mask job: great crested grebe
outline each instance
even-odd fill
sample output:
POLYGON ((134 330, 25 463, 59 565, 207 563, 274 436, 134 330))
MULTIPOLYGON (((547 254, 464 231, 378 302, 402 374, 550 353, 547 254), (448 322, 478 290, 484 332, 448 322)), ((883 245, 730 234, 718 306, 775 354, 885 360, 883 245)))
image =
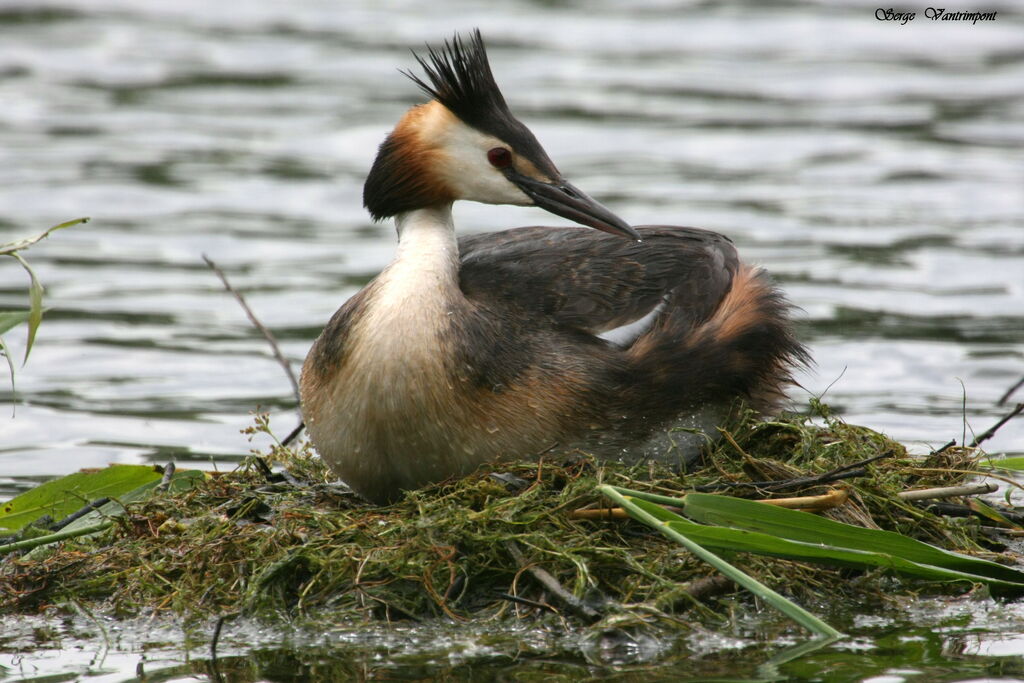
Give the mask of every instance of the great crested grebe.
POLYGON ((399 238, 396 259, 337 311, 314 344, 303 366, 301 389, 304 416, 312 443, 335 474, 370 501, 393 502, 404 491, 473 471, 483 463, 534 456, 555 446, 619 453, 622 447, 645 444, 681 416, 708 412, 720 418, 738 397, 763 410, 775 404, 790 381, 790 369, 808 356, 793 334, 786 301, 761 270, 741 263, 729 239, 710 231, 678 226, 631 226, 564 179, 532 133, 511 113, 493 77, 479 30, 467 41, 456 38, 419 60, 427 79, 406 73, 433 101, 410 109, 382 144, 364 187, 364 204, 375 221, 394 216, 399 238), (576 227, 525 227, 456 239, 451 210, 454 200, 539 207, 603 233, 576 227))

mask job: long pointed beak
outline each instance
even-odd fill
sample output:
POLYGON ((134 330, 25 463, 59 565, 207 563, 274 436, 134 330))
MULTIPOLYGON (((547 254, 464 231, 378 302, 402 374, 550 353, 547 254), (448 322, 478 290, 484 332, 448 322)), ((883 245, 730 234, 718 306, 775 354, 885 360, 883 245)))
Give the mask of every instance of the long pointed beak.
POLYGON ((561 179, 553 183, 546 183, 521 174, 510 168, 506 176, 540 207, 552 213, 586 226, 639 241, 641 237, 631 226, 608 209, 571 184, 561 179))

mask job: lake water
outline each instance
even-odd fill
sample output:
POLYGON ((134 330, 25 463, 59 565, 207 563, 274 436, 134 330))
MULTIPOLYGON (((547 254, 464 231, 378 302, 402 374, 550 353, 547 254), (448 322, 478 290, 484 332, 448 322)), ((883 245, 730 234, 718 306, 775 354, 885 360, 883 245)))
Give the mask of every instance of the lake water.
MULTIPOLYGON (((818 362, 792 394, 798 403, 827 390, 826 400, 849 421, 871 426, 921 450, 987 427, 1007 411, 994 402, 1024 374, 1024 14, 1015 2, 964 2, 952 9, 998 11, 994 22, 933 22, 915 5, 913 22, 880 21, 868 2, 718 3, 592 0, 506 3, 371 1, 176 0, 0 1, 0 243, 82 215, 91 223, 61 232, 25 253, 46 287, 48 312, 29 362, 17 372, 17 400, 0 384, 0 500, 43 479, 110 462, 154 462, 230 469, 252 446, 239 432, 256 408, 270 411, 281 436, 297 422, 290 385, 263 341, 200 258, 205 253, 219 264, 276 336, 295 369, 332 312, 390 261, 396 241, 392 225, 373 224, 361 207, 361 185, 378 143, 406 108, 422 100, 416 88, 396 71, 413 65, 409 50, 479 25, 489 42, 493 67, 513 110, 532 128, 567 177, 633 223, 679 223, 715 229, 732 237, 747 260, 767 266, 802 310, 802 333, 818 362)), ((537 209, 458 205, 456 223, 466 232, 561 221, 537 209)), ((0 267, 0 308, 24 305, 27 279, 12 260, 0 267)), ((1024 418, 1005 425, 988 444, 992 452, 1024 453, 1024 418)), ((24 351, 21 330, 5 336, 17 357, 24 351)))

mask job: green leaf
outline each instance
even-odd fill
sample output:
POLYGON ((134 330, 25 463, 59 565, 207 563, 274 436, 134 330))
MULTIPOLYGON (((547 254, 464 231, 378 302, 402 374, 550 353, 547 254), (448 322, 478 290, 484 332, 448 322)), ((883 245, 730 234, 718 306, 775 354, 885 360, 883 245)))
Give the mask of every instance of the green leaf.
POLYGON ((694 493, 685 497, 685 513, 693 519, 708 524, 723 525, 806 543, 821 544, 838 548, 865 551, 878 555, 887 555, 917 564, 943 568, 960 572, 1024 585, 1024 572, 993 562, 948 551, 893 532, 867 528, 841 523, 809 513, 726 496, 694 493))
MULTIPOLYGON (((809 630, 822 636, 831 642, 841 637, 841 633, 801 607, 704 548, 689 532, 679 529, 675 524, 662 521, 655 517, 653 508, 657 510, 659 515, 666 513, 682 521, 686 520, 654 504, 641 500, 628 498, 619 493, 614 487, 603 485, 598 488, 604 495, 619 503, 635 518, 647 524, 673 540, 681 544, 704 561, 710 564, 724 575, 751 592, 809 630)), ((700 529, 711 529, 688 522, 693 527, 700 529)), ((721 531, 731 531, 726 529, 717 529, 721 531)))
POLYGON ((53 226, 46 231, 44 235, 45 236, 53 232, 81 224, 87 223, 92 219, 89 217, 79 217, 81 218, 72 219, 53 226))
MULTIPOLYGON (((0 545, 0 556, 18 550, 33 550, 25 558, 31 560, 38 559, 39 548, 70 538, 81 537, 101 532, 112 526, 112 518, 123 514, 125 504, 143 499, 155 491, 161 482, 155 480, 146 483, 72 522, 60 531, 14 542, 6 545, 0 545)), ((168 484, 167 492, 177 492, 190 489, 205 479, 205 474, 196 470, 175 473, 168 484)))
MULTIPOLYGON (((697 524, 653 503, 637 499, 633 501, 656 520, 709 548, 725 551, 748 552, 794 560, 857 568, 886 568, 908 576, 937 581, 963 581, 1008 587, 1018 591, 1024 588, 1024 573, 998 564, 949 552, 890 532, 853 527, 802 512, 724 496, 708 496, 714 498, 726 498, 756 507, 748 512, 768 517, 776 517, 775 512, 780 510, 787 517, 794 515, 806 516, 814 522, 823 522, 822 528, 836 525, 866 532, 878 539, 874 550, 861 548, 830 545, 834 542, 842 542, 842 537, 819 532, 810 540, 799 540, 738 528, 697 524), (916 548, 910 554, 946 563, 940 567, 879 550, 883 548, 900 550, 887 535, 907 541, 909 546, 923 546, 927 551, 916 548)), ((795 536, 808 537, 801 524, 789 525, 747 519, 740 522, 747 527, 762 526, 795 536)), ((686 498, 686 513, 691 514, 690 498, 708 494, 688 494, 686 498)), ((855 539, 854 544, 863 545, 855 539)))
POLYGON ((29 316, 29 311, 26 310, 20 311, 0 311, 0 335, 27 321, 29 316))
POLYGON ((86 223, 91 219, 88 217, 83 217, 58 224, 35 236, 0 245, 0 255, 12 255, 18 251, 25 249, 37 243, 48 236, 53 232, 80 224, 86 223))
POLYGON ((162 475, 154 465, 112 465, 101 470, 77 472, 45 483, 10 500, 0 504, 0 528, 15 531, 48 513, 55 519, 60 519, 76 511, 89 502, 101 498, 122 496, 150 482, 159 482, 162 475))
POLYGON ((15 367, 12 359, 10 355, 10 351, 2 337, 0 337, 0 353, 2 353, 8 365, 10 373, 10 378, 12 395, 16 395, 15 378, 15 367))
POLYGON ((43 313, 42 304, 43 288, 34 271, 19 253, 14 253, 10 255, 18 261, 30 276, 30 306, 27 319, 28 331, 25 355, 22 363, 27 362, 43 313))
MULTIPOLYGON (((65 529, 72 530, 89 526, 111 517, 116 517, 122 515, 125 505, 141 500, 149 496, 161 484, 162 475, 155 479, 145 483, 87 514, 68 525, 65 529)), ((174 473, 167 490, 169 494, 188 490, 196 486, 206 478, 206 474, 198 470, 187 470, 174 473)))
POLYGON ((1009 457, 996 460, 990 460, 987 464, 991 467, 996 469, 1019 470, 1024 470, 1024 457, 1017 456, 1019 457, 1009 457))
POLYGON ((996 509, 988 505, 983 501, 977 498, 972 498, 968 500, 968 505, 974 512, 1003 527, 1020 530, 1020 525, 1008 519, 996 509))

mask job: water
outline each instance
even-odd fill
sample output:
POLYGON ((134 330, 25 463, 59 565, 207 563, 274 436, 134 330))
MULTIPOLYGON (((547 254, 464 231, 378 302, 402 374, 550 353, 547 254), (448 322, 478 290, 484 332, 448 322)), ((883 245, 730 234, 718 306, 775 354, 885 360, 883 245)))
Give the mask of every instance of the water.
MULTIPOLYGON (((997 21, 974 24, 929 22, 921 13, 907 25, 877 21, 867 2, 679 3, 663 1, 511 2, 488 6, 460 1, 327 2, 103 0, 58 2, 1 1, 0 14, 0 242, 85 214, 93 222, 55 235, 26 254, 47 287, 48 313, 29 363, 19 371, 16 416, 0 413, 0 499, 43 479, 108 462, 166 462, 229 469, 251 446, 238 432, 255 408, 270 410, 281 435, 296 423, 290 385, 258 335, 201 260, 203 252, 219 263, 281 343, 296 369, 330 313, 386 264, 394 251, 393 227, 373 224, 360 206, 361 184, 381 138, 419 94, 396 70, 413 65, 408 49, 478 25, 489 39, 494 70, 509 100, 569 178, 633 223, 681 223, 730 234, 747 260, 768 266, 803 312, 803 333, 818 366, 798 379, 810 393, 825 396, 848 420, 874 427, 920 449, 987 427, 1006 410, 993 404, 1024 372, 1024 14, 1012 2, 963 2, 958 9, 998 10, 997 21)), ((537 210, 467 204, 456 208, 457 225, 469 232, 560 220, 537 210)), ((12 261, 0 267, 0 309, 24 304, 26 277, 12 261)), ((1024 419, 1005 425, 989 444, 992 451, 1024 453, 1024 419)), ((13 331, 6 339, 20 355, 24 338, 13 331)), ((0 404, 11 406, 11 392, 1 387, 0 404)))

